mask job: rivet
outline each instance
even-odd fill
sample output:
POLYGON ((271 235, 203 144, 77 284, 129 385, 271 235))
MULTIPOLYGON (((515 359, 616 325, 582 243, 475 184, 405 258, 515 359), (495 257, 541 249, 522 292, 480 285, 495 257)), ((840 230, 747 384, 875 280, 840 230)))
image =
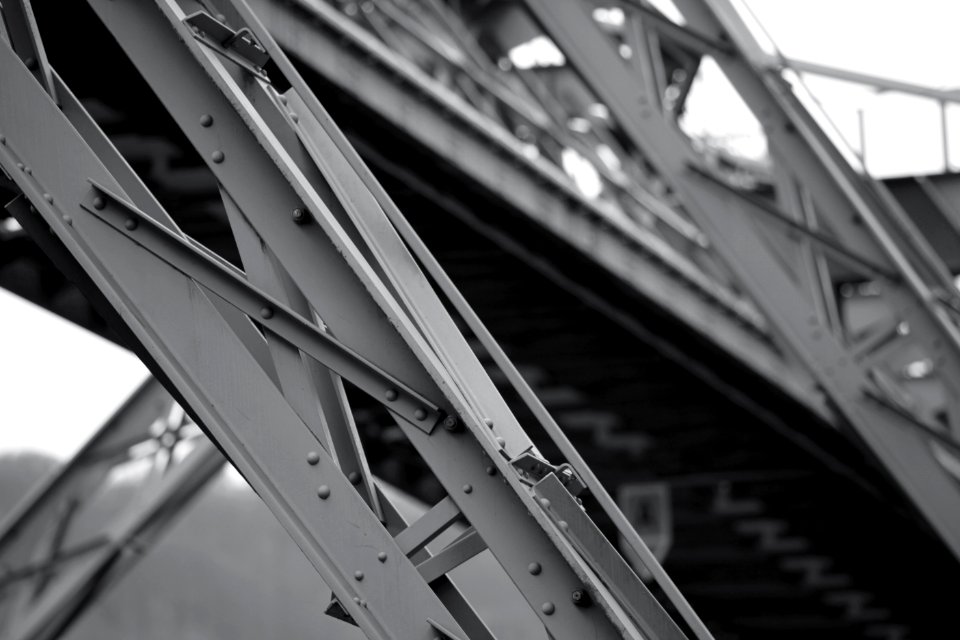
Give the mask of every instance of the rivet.
POLYGON ((6 144, 6 140, 5 136, 1 135, 0 136, 0 144, 6 144))
POLYGON ((69 215, 65 215, 61 218, 65 224, 69 226, 72 225, 72 219, 69 215))
POLYGON ((549 499, 545 498, 541 498, 540 500, 540 504, 543 509, 548 509, 551 505, 551 503, 549 499))
POLYGON ((27 57, 24 62, 27 68, 31 70, 35 70, 38 65, 37 60, 33 57, 27 57))
POLYGON ((279 98, 280 103, 284 105, 286 105, 288 101, 285 95, 280 95, 279 98))
POLYGON ((398 396, 398 392, 394 389, 388 389, 386 392, 385 396, 388 401, 394 401, 396 400, 398 396))
POLYGON ((18 169, 22 171, 24 168, 24 167, 23 163, 18 162, 16 166, 17 166, 18 169))
POLYGON ((494 466, 491 465, 486 467, 485 471, 486 471, 487 475, 492 476, 496 475, 496 470, 494 466))
POLYGON ((311 466, 315 465, 319 463, 320 457, 318 453, 314 451, 310 451, 307 455, 307 461, 311 466))
POLYGON ((307 219, 306 213, 300 208, 295 208, 292 215, 294 222, 298 224, 303 224, 307 219))
POLYGON ((214 163, 222 163, 225 157, 223 151, 217 150, 212 153, 211 157, 214 163))
POLYGON ((125 221, 124 225, 126 229, 132 231, 136 229, 138 225, 137 220, 130 218, 125 221))
POLYGON ((541 565, 536 562, 531 562, 528 566, 528 572, 533 575, 538 575, 541 573, 542 569, 541 565))
POLYGON ((101 210, 105 208, 105 202, 103 198, 97 195, 93 200, 93 207, 98 210, 101 210))
POLYGON ((299 118, 297 114, 296 113, 292 113, 290 114, 291 120, 295 123, 299 122, 299 118))
POLYGON ((364 577, 364 575, 362 571, 356 571, 354 575, 355 579, 358 581, 362 581, 364 577))
POLYGON ((204 127, 208 127, 212 126, 213 122, 213 117, 209 114, 203 114, 200 119, 200 124, 204 127))
POLYGON ((318 488, 317 493, 318 497, 322 500, 326 500, 330 495, 330 488, 326 485, 322 485, 318 488))
POLYGON ((569 526, 567 522, 563 520, 558 521, 558 526, 561 530, 565 531, 567 530, 569 526))
POLYGON ((24 168, 24 172, 28 175, 31 175, 32 173, 32 172, 31 168, 27 166, 27 167, 24 168))
POLYGON ((499 436, 495 439, 500 448, 504 448, 505 446, 505 441, 501 436, 500 438, 499 436))
POLYGON ((416 420, 421 421, 425 419, 427 414, 423 408, 419 408, 414 411, 414 416, 416 420))
POLYGON ((265 306, 260 310, 260 314, 261 318, 265 319, 269 319, 273 317, 274 313, 273 309, 269 306, 265 306))
POLYGON ((48 193, 44 193, 43 196, 46 202, 51 203, 53 202, 53 199, 52 195, 48 193))
POLYGON ((356 595, 353 599, 354 602, 359 605, 361 601, 361 599, 357 596, 356 595))
POLYGON ((361 478, 360 479, 360 474, 356 471, 351 471, 348 475, 348 479, 351 484, 355 485, 359 483, 361 478))
POLYGON ((468 494, 472 493, 473 489, 472 485, 466 483, 463 487, 463 493, 468 494))
POLYGON ((359 604, 360 604, 361 607, 366 608, 367 606, 367 601, 363 599, 361 599, 359 604))
POLYGON ((547 615, 552 615, 555 611, 555 607, 553 603, 549 602, 545 602, 541 607, 542 612, 547 615))
POLYGON ((488 418, 484 420, 484 422, 488 428, 492 429, 494 426, 494 421, 488 418))
POLYGON ((387 558, 387 554, 386 553, 381 551, 382 552, 379 552, 377 557, 380 562, 382 563, 386 562, 387 558))

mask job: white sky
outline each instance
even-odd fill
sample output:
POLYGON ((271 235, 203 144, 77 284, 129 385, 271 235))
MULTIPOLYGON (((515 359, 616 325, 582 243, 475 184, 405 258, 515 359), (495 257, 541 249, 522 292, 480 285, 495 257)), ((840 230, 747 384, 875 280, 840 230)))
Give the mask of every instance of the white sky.
MULTIPOLYGON (((0 395, 3 411, 0 423, 0 451, 30 450, 47 452, 62 457, 72 452, 148 374, 133 355, 0 289, 0 395)), ((960 88, 960 39, 955 35, 960 22, 960 0, 793 0, 748 0, 750 6, 783 53, 790 57, 939 88, 960 88)), ((808 83, 853 147, 858 150, 857 109, 865 110, 867 133, 867 164, 872 173, 881 175, 943 171, 939 112, 930 101, 890 94, 877 96, 866 90, 835 81, 808 77, 808 83)), ((755 126, 736 97, 723 91, 717 70, 705 70, 704 89, 691 96, 689 129, 737 138, 756 134, 755 126)), ((951 144, 955 166, 960 164, 960 108, 953 108, 951 144)))
POLYGON ((45 452, 62 457, 76 450, 97 426, 103 423, 113 411, 147 376, 147 369, 129 352, 0 288, 0 334, 2 338, 0 357, 0 451, 32 450, 45 452))
MULTIPOLYGON (((956 25, 960 24, 960 0, 951 0, 739 0, 748 6, 785 57, 942 89, 960 89, 960 39, 956 35, 956 25)), ((944 171, 943 142, 940 110, 933 100, 893 93, 880 94, 861 86, 807 74, 803 78, 853 151, 861 152, 857 110, 864 110, 867 169, 877 177, 940 172, 944 171)), ((701 77, 702 89, 690 97, 687 131, 726 136, 746 154, 756 153, 759 128, 733 90, 724 90, 725 81, 716 66, 707 66, 701 77)), ((952 168, 960 168, 960 105, 948 108, 948 139, 952 168)))

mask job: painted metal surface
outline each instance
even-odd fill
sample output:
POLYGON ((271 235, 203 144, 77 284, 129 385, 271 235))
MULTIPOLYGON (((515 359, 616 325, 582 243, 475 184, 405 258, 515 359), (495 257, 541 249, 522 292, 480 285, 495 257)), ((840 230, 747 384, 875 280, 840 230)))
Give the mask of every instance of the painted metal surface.
POLYGON ((780 79, 755 66, 762 52, 728 2, 685 0, 676 3, 691 28, 716 40, 723 36, 737 47, 737 52, 716 59, 761 123, 786 172, 800 183, 813 202, 816 219, 845 248, 878 264, 894 276, 882 280, 883 296, 892 317, 909 325, 909 337, 896 336, 894 349, 917 345, 936 362, 936 377, 944 393, 931 405, 898 386, 896 357, 887 362, 854 353, 859 335, 846 326, 831 327, 815 311, 810 297, 835 296, 835 290, 824 290, 824 280, 801 277, 803 264, 785 264, 777 243, 768 242, 769 227, 759 225, 760 208, 733 189, 712 178, 677 125, 660 116, 635 73, 623 60, 610 40, 590 18, 589 5, 573 0, 550 2, 528 0, 529 9, 611 111, 639 150, 655 166, 757 303, 764 309, 781 344, 808 367, 864 443, 884 464, 955 553, 960 553, 960 499, 952 469, 956 448, 928 435, 935 430, 949 438, 958 426, 956 407, 958 376, 957 327, 951 309, 956 297, 942 264, 880 186, 855 173, 780 79), (938 301, 936 291, 946 290, 947 302, 938 301), (946 415, 943 423, 933 415, 946 415))
MULTIPOLYGON (((643 637, 626 601, 604 579, 594 555, 581 552, 548 517, 509 458, 536 450, 420 269, 385 210, 400 215, 278 47, 242 1, 224 3, 231 16, 198 13, 192 2, 120 3, 91 0, 93 8, 216 176, 246 271, 228 265, 182 234, 88 118, 66 116, 31 75, 22 58, 4 44, 0 53, 0 76, 11 90, 0 103, 0 165, 33 206, 22 213, 47 224, 142 349, 146 359, 276 515, 335 594, 341 608, 371 638, 490 637, 444 574, 485 548, 489 549, 553 638, 643 637), (381 401, 448 493, 443 513, 459 513, 472 525, 467 533, 431 558, 418 551, 439 527, 428 518, 398 532, 392 506, 371 485, 346 401, 332 370, 381 401), (291 88, 280 94, 261 67, 268 61, 291 88), (590 606, 570 597, 572 593, 589 593, 590 606)), ((38 626, 55 620, 62 610, 52 606, 36 609, 18 638, 39 638, 38 626)))

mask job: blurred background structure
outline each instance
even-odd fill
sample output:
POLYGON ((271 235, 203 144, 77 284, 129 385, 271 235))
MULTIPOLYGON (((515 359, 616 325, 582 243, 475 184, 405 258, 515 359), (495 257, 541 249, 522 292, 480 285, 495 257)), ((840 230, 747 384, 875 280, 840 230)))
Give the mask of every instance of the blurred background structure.
MULTIPOLYGON (((645 614, 627 613, 643 637, 922 639, 950 636, 960 557, 960 177, 960 47, 951 35, 960 10, 942 3, 807 2, 692 0, 158 0, 128 11, 131 0, 40 1, 3 0, 0 65, 0 307, 5 340, 0 363, 0 638, 363 638, 355 617, 377 605, 341 598, 301 554, 311 544, 269 513, 302 499, 267 487, 284 469, 256 459, 271 443, 211 426, 215 402, 245 387, 227 362, 256 362, 272 391, 311 427, 312 410, 348 486, 399 542, 401 525, 454 500, 444 456, 429 458, 400 415, 308 359, 308 347, 266 327, 275 310, 210 305, 250 353, 212 364, 199 393, 172 365, 190 349, 203 353, 226 329, 167 350, 161 326, 207 326, 181 302, 146 304, 165 281, 137 271, 134 256, 163 250, 135 240, 109 253, 95 244, 104 221, 131 232, 152 227, 134 216, 116 224, 94 212, 124 207, 124 197, 88 175, 74 204, 46 186, 80 161, 46 126, 29 130, 31 90, 63 114, 98 159, 96 171, 123 176, 126 161, 146 188, 118 179, 131 203, 182 237, 190 255, 286 300, 306 326, 326 330, 375 363, 393 344, 350 314, 358 295, 397 301, 399 326, 416 326, 444 371, 472 370, 433 319, 449 312, 492 384, 475 403, 502 396, 518 428, 493 432, 520 480, 539 481, 521 461, 528 432, 537 456, 583 475, 511 371, 458 302, 462 295, 673 580, 667 583, 627 540, 593 488, 582 496, 586 511, 667 611, 668 631, 644 629, 645 614), (325 313, 307 293, 341 277, 318 262, 302 272, 280 227, 315 231, 323 214, 344 224, 376 286, 336 293, 325 313), (401 223, 360 171, 336 165, 336 130, 313 109, 314 94, 402 214, 401 223), (278 165, 291 184, 311 184, 329 209, 278 205, 263 176, 278 165), (349 207, 373 204, 416 259, 394 261, 349 207), (243 118, 221 131, 222 116, 192 115, 202 80, 223 92, 243 118), (232 176, 231 140, 248 126, 263 148, 232 176), (444 300, 425 312, 404 269, 425 270, 444 300), (143 306, 118 301, 98 273, 138 282, 143 306), (331 435, 338 420, 353 431, 350 443, 331 435), (451 294, 427 254, 450 276, 451 294), (333 395, 343 416, 327 417, 333 395), (246 5, 272 39, 251 24, 246 5)), ((546 612, 504 564, 494 541, 456 495, 461 521, 428 547, 445 561, 464 539, 484 538, 436 592, 460 591, 489 629, 471 637, 546 638, 551 619, 601 609, 612 619, 629 598, 598 568, 592 607, 546 612)), ((582 540, 558 534, 587 559, 582 540)), ((473 434, 469 408, 458 419, 473 434)))

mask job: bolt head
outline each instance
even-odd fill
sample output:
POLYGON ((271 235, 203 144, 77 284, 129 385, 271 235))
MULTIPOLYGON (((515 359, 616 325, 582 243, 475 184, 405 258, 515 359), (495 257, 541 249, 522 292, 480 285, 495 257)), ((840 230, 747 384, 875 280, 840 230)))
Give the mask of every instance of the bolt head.
POLYGON ((444 428, 451 431, 456 430, 459 424, 457 417, 453 415, 449 415, 444 418, 443 423, 444 428))
POLYGON ((322 500, 326 500, 330 495, 330 488, 326 485, 322 485, 318 488, 317 493, 318 497, 322 500))
POLYGON ((299 208, 294 208, 292 215, 294 222, 298 224, 302 224, 307 221, 307 217, 306 213, 303 209, 299 208))
POLYGON ((574 605, 580 607, 586 607, 590 605, 590 598, 588 593, 583 589, 575 589, 571 594, 571 598, 574 605))

